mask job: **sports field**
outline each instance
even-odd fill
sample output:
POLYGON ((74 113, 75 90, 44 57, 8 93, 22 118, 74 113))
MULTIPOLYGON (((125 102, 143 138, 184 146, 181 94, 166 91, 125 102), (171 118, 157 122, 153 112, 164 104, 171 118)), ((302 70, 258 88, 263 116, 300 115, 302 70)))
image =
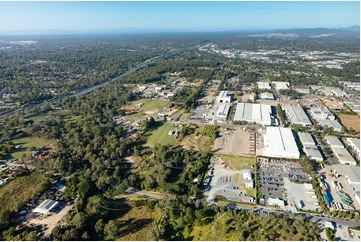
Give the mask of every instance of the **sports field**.
POLYGON ((337 116, 341 119, 341 123, 349 130, 352 127, 355 131, 360 132, 360 117, 356 115, 353 115, 341 114, 337 116))

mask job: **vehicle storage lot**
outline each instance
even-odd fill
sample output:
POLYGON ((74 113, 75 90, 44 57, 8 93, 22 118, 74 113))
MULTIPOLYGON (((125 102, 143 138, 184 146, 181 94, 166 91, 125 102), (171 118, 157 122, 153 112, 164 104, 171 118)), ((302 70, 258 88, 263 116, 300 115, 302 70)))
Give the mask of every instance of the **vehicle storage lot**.
POLYGON ((360 207, 354 197, 354 192, 349 184, 346 180, 345 177, 337 177, 339 178, 332 177, 328 174, 331 174, 332 166, 326 166, 320 171, 320 175, 321 173, 323 179, 327 185, 327 192, 330 198, 330 201, 334 203, 341 203, 344 209, 360 209, 360 207), (348 194, 352 201, 351 206, 348 205, 343 202, 337 192, 341 191, 341 190, 347 194, 348 194), (343 189, 333 188, 332 185, 331 185, 333 181, 337 181, 336 182, 341 184, 342 188, 343 189))
POLYGON ((217 153, 221 154, 234 155, 242 156, 243 155, 255 155, 255 136, 254 131, 248 130, 250 129, 244 130, 241 128, 233 128, 228 130, 222 131, 220 133, 220 137, 217 138, 214 143, 214 149, 217 153))
POLYGON ((316 212, 321 211, 321 209, 319 205, 315 205, 314 203, 318 203, 318 201, 317 197, 313 197, 311 196, 316 196, 314 192, 311 192, 315 190, 310 190, 305 188, 304 184, 292 183, 289 179, 285 179, 285 191, 287 194, 287 198, 288 202, 290 205, 294 205, 303 210, 307 210, 316 211, 316 212), (302 200, 303 202, 304 207, 300 208, 298 202, 302 200))
POLYGON ((258 164, 258 182, 260 186, 261 199, 262 197, 266 204, 269 197, 273 198, 284 199, 285 183, 285 179, 287 179, 291 182, 295 182, 302 183, 309 181, 309 176, 302 170, 301 166, 297 163, 293 163, 288 161, 274 160, 268 161, 268 158, 258 158, 257 162, 258 164))
POLYGON ((222 167, 225 166, 218 163, 214 163, 214 172, 210 184, 208 192, 204 193, 207 195, 207 201, 212 201, 217 194, 223 196, 229 200, 233 201, 237 201, 250 202, 250 197, 246 196, 246 191, 239 186, 240 183, 243 184, 247 183, 242 178, 244 170, 232 170, 228 168, 222 167), (239 181, 235 181, 236 177, 239 177, 239 181))

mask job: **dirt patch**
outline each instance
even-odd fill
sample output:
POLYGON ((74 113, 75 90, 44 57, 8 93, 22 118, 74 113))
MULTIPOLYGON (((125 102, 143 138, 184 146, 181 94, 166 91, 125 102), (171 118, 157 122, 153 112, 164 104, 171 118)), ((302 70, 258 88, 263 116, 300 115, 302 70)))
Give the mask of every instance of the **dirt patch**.
POLYGON ((181 140, 180 144, 184 149, 191 150, 199 150, 199 149, 196 144, 196 142, 195 142, 193 137, 189 136, 186 137, 181 140))
POLYGON ((231 130, 221 131, 221 137, 217 138, 214 143, 214 151, 219 154, 223 154, 241 156, 246 156, 255 155, 255 141, 254 132, 248 129, 244 130, 241 128, 235 128, 231 130))
POLYGON ((356 115, 353 115, 341 114, 337 116, 340 118, 342 124, 349 130, 351 128, 353 128, 355 131, 360 132, 360 117, 356 115))
POLYGON ((58 213, 52 214, 54 215, 49 216, 44 219, 37 219, 37 218, 29 220, 29 224, 30 223, 41 225, 47 225, 47 229, 45 230, 44 235, 46 236, 50 235, 52 231, 56 226, 64 221, 65 216, 66 216, 71 209, 72 209, 73 205, 69 205, 71 206, 66 206, 58 213))

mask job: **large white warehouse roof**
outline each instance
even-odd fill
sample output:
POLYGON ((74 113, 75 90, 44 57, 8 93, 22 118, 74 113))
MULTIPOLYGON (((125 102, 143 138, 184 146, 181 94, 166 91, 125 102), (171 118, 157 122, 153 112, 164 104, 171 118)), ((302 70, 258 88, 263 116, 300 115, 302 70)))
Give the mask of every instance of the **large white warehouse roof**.
POLYGON ((332 166, 333 170, 339 175, 347 177, 349 183, 352 184, 360 184, 360 171, 359 167, 352 166, 346 165, 342 165, 336 164, 332 166))
POLYGON ((255 122, 264 125, 271 125, 271 113, 272 113, 270 105, 263 104, 245 103, 237 103, 237 105, 234 117, 234 121, 240 121, 255 122))
POLYGON ((301 156, 297 146, 296 142, 291 129, 290 128, 276 127, 267 127, 266 134, 264 134, 265 154, 266 156, 293 159, 297 159, 301 156))

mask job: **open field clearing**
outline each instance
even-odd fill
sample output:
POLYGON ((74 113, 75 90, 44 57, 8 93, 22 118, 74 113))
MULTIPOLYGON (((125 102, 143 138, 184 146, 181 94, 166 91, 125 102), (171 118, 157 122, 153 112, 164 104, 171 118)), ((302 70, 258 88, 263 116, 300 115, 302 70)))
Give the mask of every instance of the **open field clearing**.
POLYGON ((25 138, 21 138, 13 140, 13 143, 16 145, 20 145, 23 147, 19 151, 12 153, 12 157, 15 159, 21 158, 20 157, 24 154, 30 154, 30 152, 33 151, 29 149, 32 147, 40 148, 52 142, 51 140, 47 140, 42 138, 36 137, 23 137, 25 138))
POLYGON ((353 128, 355 131, 360 132, 360 117, 356 115, 353 115, 341 114, 337 116, 341 119, 341 123, 349 130, 351 128, 353 128))
POLYGON ((153 218, 151 213, 149 212, 147 207, 143 206, 139 207, 134 207, 122 217, 117 219, 115 222, 121 224, 120 236, 116 240, 127 241, 144 241, 151 240, 152 232, 153 227, 155 226, 155 222, 153 218))
POLYGON ((256 165, 256 161, 254 157, 244 157, 240 156, 224 155, 217 155, 220 157, 232 168, 237 170, 241 169, 248 168, 252 165, 256 165))
POLYGON ((38 173, 32 173, 31 175, 19 177, 11 181, 7 184, 0 188, 0 217, 4 217, 5 214, 9 212, 17 212, 23 206, 31 199, 32 199, 35 194, 42 189, 46 182, 46 178, 42 175, 38 173))
POLYGON ((70 113, 70 111, 68 110, 52 110, 44 112, 43 112, 37 115, 29 117, 29 119, 33 120, 34 122, 44 120, 49 117, 59 116, 60 117, 63 119, 69 119, 70 113))
POLYGON ((140 106, 140 110, 145 111, 155 110, 160 111, 170 103, 170 102, 165 100, 151 99, 140 99, 142 100, 138 100, 132 103, 129 107, 132 108, 136 109, 138 104, 142 103, 143 105, 141 108, 140 106))
POLYGON ((148 145, 151 147, 155 146, 158 143, 162 145, 171 145, 175 143, 176 142, 176 138, 174 135, 170 135, 168 134, 170 130, 175 130, 174 126, 170 124, 163 124, 163 125, 154 130, 152 130, 150 135, 147 141, 147 145, 148 145))

